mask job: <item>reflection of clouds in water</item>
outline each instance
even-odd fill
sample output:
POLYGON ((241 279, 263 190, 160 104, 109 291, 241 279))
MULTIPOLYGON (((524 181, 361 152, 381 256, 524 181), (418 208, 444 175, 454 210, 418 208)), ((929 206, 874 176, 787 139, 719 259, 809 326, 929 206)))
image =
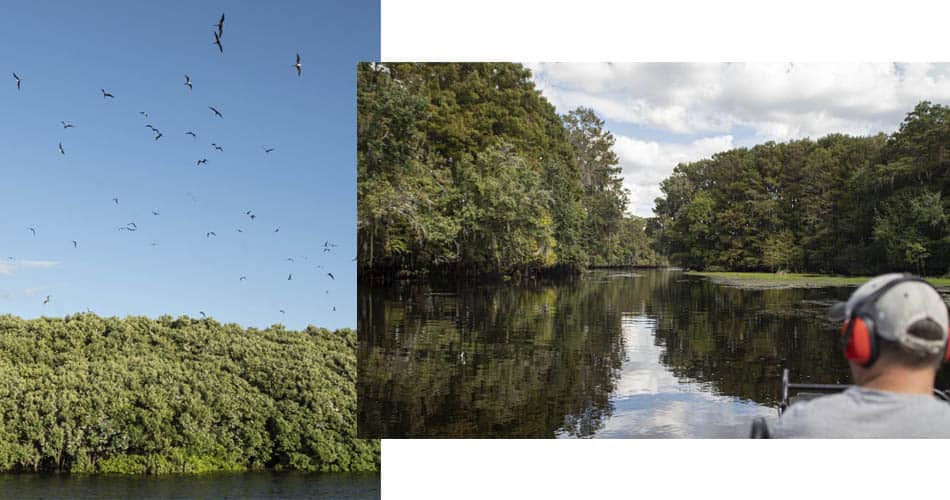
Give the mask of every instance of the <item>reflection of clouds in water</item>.
POLYGON ((652 318, 625 314, 621 321, 624 344, 624 360, 612 401, 615 410, 595 436, 600 437, 747 437, 754 416, 765 416, 775 421, 775 410, 752 402, 713 394, 701 383, 681 381, 659 360, 664 349, 655 344, 656 321, 652 318))

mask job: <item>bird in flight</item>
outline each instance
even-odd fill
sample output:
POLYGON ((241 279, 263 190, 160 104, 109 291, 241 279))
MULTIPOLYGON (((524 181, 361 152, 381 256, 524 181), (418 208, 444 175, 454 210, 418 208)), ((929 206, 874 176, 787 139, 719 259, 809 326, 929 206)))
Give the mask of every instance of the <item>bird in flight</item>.
POLYGON ((202 164, 207 163, 208 160, 206 158, 202 158, 204 159, 201 159, 196 162, 197 166, 201 166, 202 164))
POLYGON ((239 281, 244 281, 246 280, 246 276, 241 276, 239 279, 239 281))
POLYGON ((146 128, 150 128, 153 132, 159 132, 159 130, 150 124, 146 124, 145 126, 146 128))
POLYGON ((13 71, 13 76, 16 81, 17 89, 19 92, 21 85, 21 78, 14 72, 13 71))
POLYGON ((219 150, 217 151, 223 152, 223 148, 219 145, 215 143, 211 143, 214 149, 219 150))
POLYGON ((197 138, 196 133, 195 133, 192 131, 186 131, 185 133, 186 135, 190 135, 195 139, 197 138))
POLYGON ((65 121, 61 121, 61 125, 62 124, 64 129, 72 128, 76 127, 73 124, 65 121))
POLYGON ((189 75, 186 74, 184 75, 186 80, 184 84, 184 85, 188 86, 189 90, 192 90, 192 83, 191 79, 189 75))
POLYGON ((50 294, 49 296, 48 294, 43 302, 44 305, 49 303, 51 298, 50 294))
POLYGON ((159 130, 154 138, 155 141, 159 140, 163 135, 159 130))
POLYGON ((119 199, 118 197, 114 197, 113 199, 112 197, 112 201, 117 205, 119 204, 119 199))
POLYGON ((216 233, 212 231, 206 233, 206 237, 210 238, 212 236, 216 236, 216 233))
POLYGON ((332 279, 330 280, 335 280, 335 278, 333 274, 328 272, 327 275, 328 276, 332 279))
POLYGON ((159 211, 158 210, 154 210, 153 209, 152 214, 156 216, 160 215, 159 211))
POLYGON ((286 313, 284 309, 279 309, 279 311, 283 314, 285 314, 286 313))
POLYGON ((199 311, 200 315, 204 318, 206 317, 206 315, 204 311, 199 311))
POLYGON ((77 248, 78 247, 78 243, 77 240, 72 240, 72 244, 74 245, 74 248, 77 248))
POLYGON ((278 227, 276 228, 275 228, 273 232, 275 233, 279 232, 280 228, 278 227))
POLYGON ((225 19, 225 15, 223 12, 218 22, 214 25, 211 26, 216 27, 217 27, 217 36, 219 37, 223 35, 223 27, 225 19))
POLYGON ((114 98, 114 96, 112 93, 108 92, 104 89, 101 89, 102 94, 104 98, 114 98))
POLYGON ((66 155, 65 154, 64 148, 61 142, 59 142, 58 147, 59 151, 62 155, 66 155))
POLYGON ((35 238, 36 234, 36 231, 34 227, 28 227, 27 229, 32 232, 32 234, 35 238))
POLYGON ((149 115, 148 114, 148 113, 144 111, 140 111, 139 114, 143 116, 143 117, 147 119, 149 115))
POLYGON ((292 258, 290 257, 289 256, 286 260, 293 263, 294 262, 296 261, 292 258))
POLYGON ((275 150, 275 148, 270 148, 262 147, 265 153, 265 154, 269 154, 271 152, 275 150))
POLYGON ((223 47, 221 43, 220 35, 216 32, 214 34, 215 39, 214 43, 219 47, 219 51, 223 54, 223 47))
POLYGON ((240 233, 243 233, 243 229, 239 228, 237 228, 236 231, 240 233))
POLYGON ((298 75, 298 77, 301 76, 302 67, 300 54, 298 52, 296 55, 296 62, 294 66, 296 68, 298 75))
POLYGON ((292 274, 289 274, 287 280, 292 280, 292 274))
POLYGON ((129 227, 132 231, 137 230, 137 225, 133 222, 131 222, 127 224, 126 227, 129 227))
POLYGON ((216 116, 220 118, 223 118, 223 116, 215 107, 211 106, 209 106, 209 109, 213 111, 216 116))

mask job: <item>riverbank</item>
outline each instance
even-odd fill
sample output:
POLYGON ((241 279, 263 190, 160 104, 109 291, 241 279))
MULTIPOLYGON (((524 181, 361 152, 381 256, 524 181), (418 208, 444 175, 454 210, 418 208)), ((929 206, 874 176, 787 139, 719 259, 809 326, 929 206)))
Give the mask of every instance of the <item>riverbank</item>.
MULTIPOLYGON (((686 274, 696 276, 703 276, 718 284, 746 289, 802 288, 838 287, 847 286, 859 286, 872 278, 868 276, 846 276, 788 273, 784 274, 743 272, 709 272, 687 271, 686 274)), ((950 278, 940 277, 930 277, 924 278, 936 288, 950 288, 950 278)))

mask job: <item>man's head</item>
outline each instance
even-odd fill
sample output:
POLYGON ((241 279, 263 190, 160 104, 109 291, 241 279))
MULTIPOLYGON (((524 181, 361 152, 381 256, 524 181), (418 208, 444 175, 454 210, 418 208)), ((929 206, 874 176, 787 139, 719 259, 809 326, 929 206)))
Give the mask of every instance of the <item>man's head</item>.
POLYGON ((891 273, 876 277, 858 288, 845 303, 834 308, 839 318, 843 318, 842 338, 855 380, 859 384, 889 372, 920 373, 932 378, 947 353, 948 325, 950 321, 947 306, 937 291, 920 278, 906 274, 891 273))

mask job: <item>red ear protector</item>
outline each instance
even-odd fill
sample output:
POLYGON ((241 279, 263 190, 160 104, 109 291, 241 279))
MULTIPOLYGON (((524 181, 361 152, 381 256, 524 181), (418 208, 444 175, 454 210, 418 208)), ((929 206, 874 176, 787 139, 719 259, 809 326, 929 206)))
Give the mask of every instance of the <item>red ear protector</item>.
MULTIPOLYGON (((860 364, 866 368, 871 366, 876 361, 878 354, 878 337, 875 330, 871 308, 884 293, 900 283, 913 282, 921 282, 930 284, 920 278, 906 273, 901 277, 890 281, 856 303, 849 318, 843 323, 841 328, 842 342, 846 358, 860 364)), ((945 347, 944 361, 950 361, 950 332, 948 332, 948 341, 945 347)))

